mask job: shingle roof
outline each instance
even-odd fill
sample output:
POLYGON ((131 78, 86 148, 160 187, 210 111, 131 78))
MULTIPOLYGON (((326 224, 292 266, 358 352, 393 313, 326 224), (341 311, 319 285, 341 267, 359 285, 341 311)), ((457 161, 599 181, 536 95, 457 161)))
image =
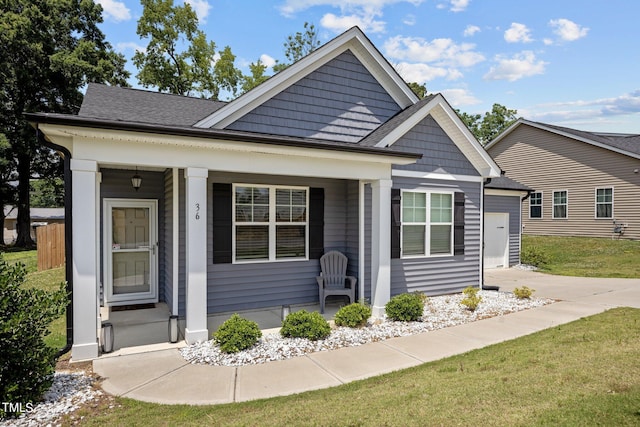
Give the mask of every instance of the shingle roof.
POLYGON ((502 175, 503 176, 492 178, 489 183, 485 184, 485 188, 496 189, 508 190, 529 191, 533 191, 533 189, 517 181, 502 175))
POLYGON ((146 123, 173 126, 190 126, 224 106, 225 102, 155 92, 90 83, 80 110, 77 116, 115 121, 146 123))

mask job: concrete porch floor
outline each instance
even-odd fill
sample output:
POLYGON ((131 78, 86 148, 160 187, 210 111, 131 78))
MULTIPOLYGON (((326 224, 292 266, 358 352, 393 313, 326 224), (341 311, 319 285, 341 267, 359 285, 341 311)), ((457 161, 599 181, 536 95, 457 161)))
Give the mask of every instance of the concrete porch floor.
MULTIPOLYGON (((169 343, 169 321, 170 311, 166 303, 156 303, 154 308, 113 311, 106 307, 101 308, 102 321, 111 323, 114 335, 113 346, 113 351, 109 353, 101 353, 101 358, 134 354, 173 348, 179 348, 187 345, 184 338, 185 319, 179 319, 179 340, 175 343, 169 343)), ((236 312, 241 316, 256 322, 264 333, 273 332, 281 327, 281 306, 261 309, 241 311, 236 312)), ((230 317, 235 312, 228 312, 208 316, 208 328, 210 336, 218 329, 220 325, 230 317)), ((326 300, 324 318, 331 321, 338 310, 347 303, 346 298, 334 301, 326 300)), ((320 306, 319 304, 294 305, 290 306, 290 312, 305 310, 311 312, 320 310, 320 306)))

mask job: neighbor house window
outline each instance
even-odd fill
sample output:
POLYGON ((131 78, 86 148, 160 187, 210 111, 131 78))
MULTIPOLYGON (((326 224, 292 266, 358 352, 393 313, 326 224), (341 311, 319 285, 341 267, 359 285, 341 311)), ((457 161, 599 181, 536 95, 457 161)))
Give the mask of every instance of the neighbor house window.
POLYGON ((596 218, 613 218, 613 188, 597 188, 596 191, 596 218))
POLYGON ((542 218, 542 210, 543 196, 542 192, 535 192, 531 194, 529 200, 529 208, 530 206, 529 215, 530 218, 542 218))
POLYGON ((567 218, 568 193, 565 189, 561 191, 553 191, 553 218, 559 219, 563 218, 567 218))
POLYGON ((308 188, 274 186, 234 185, 234 261, 270 261, 288 259, 306 259, 308 251, 308 188))
POLYGON ((404 191, 402 195, 402 256, 408 257, 434 255, 452 255, 453 230, 453 195, 449 193, 432 193, 404 191))

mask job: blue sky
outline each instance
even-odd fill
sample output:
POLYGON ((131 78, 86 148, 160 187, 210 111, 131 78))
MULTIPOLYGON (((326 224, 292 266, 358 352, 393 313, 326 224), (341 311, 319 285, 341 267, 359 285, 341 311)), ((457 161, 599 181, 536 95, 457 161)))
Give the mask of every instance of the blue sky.
MULTIPOLYGON (((518 115, 527 119, 585 130, 607 132, 640 133, 640 24, 640 3, 636 0, 335 0, 186 0, 197 11, 203 31, 221 48, 228 44, 237 57, 237 65, 246 73, 248 64, 260 58, 267 64, 284 59, 283 44, 287 36, 303 30, 304 22, 314 23, 323 43, 355 25, 359 26, 406 80, 425 83, 429 92, 442 92, 453 107, 469 113, 484 113, 496 102, 518 111, 518 115)), ((144 49, 147 43, 136 35, 136 22, 143 11, 138 0, 94 0, 103 5, 105 21, 101 28, 114 48, 125 55, 132 75, 130 83, 137 88, 136 70, 130 60, 136 49, 144 49)))

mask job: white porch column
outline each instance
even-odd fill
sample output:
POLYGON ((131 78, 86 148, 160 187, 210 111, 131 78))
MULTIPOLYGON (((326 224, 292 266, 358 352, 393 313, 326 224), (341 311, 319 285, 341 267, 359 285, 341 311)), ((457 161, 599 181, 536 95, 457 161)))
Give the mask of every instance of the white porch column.
POLYGON ((207 229, 206 223, 207 215, 207 184, 208 170, 203 168, 187 168, 185 172, 186 186, 186 317, 185 340, 189 344, 208 339, 207 318, 207 229))
POLYGON ((372 191, 372 222, 371 261, 371 293, 372 315, 375 317, 383 317, 386 303, 390 300, 390 264, 391 252, 390 248, 391 218, 391 192, 392 180, 378 180, 371 183, 372 191))
POLYGON ((73 328, 74 342, 72 348, 72 360, 79 360, 92 359, 98 357, 98 306, 98 250, 98 228, 97 224, 100 213, 96 201, 98 197, 98 167, 96 161, 88 160, 71 159, 72 183, 72 234, 73 256, 71 261, 73 266, 73 328))

